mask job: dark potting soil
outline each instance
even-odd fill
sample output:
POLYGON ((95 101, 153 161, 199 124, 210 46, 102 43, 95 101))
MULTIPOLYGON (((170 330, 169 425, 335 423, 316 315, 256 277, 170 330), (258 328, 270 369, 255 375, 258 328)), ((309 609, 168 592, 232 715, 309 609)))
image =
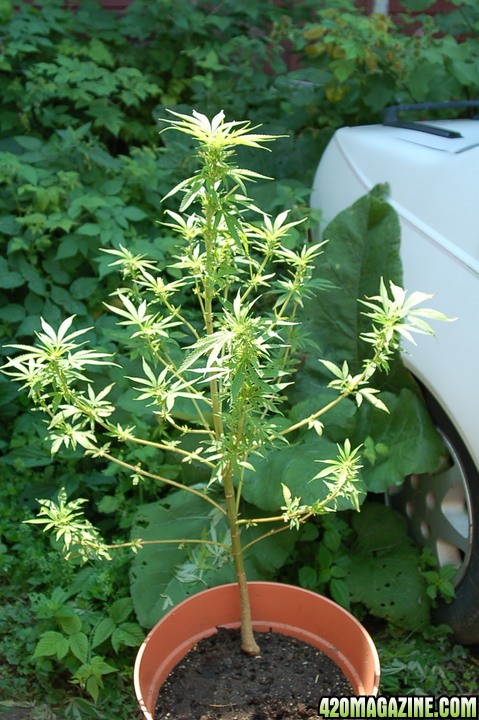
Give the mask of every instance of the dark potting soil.
POLYGON ((324 695, 352 695, 352 688, 342 672, 330 658, 316 648, 295 639, 271 632, 256 634, 262 655, 252 658, 241 651, 239 631, 220 628, 217 633, 197 643, 169 675, 159 694, 154 720, 297 720, 318 718, 317 710, 319 698, 324 695))

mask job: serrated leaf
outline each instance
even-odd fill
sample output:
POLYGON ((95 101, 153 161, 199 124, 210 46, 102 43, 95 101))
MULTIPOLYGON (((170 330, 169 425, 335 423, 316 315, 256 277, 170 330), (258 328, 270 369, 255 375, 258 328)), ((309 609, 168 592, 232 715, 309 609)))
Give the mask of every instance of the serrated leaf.
POLYGON ((88 693, 90 694, 96 704, 98 702, 100 687, 99 681, 93 675, 87 679, 85 687, 88 693))
POLYGON ((116 627, 115 623, 112 619, 108 617, 109 618, 103 618, 96 627, 93 636, 91 644, 92 648, 94 648, 100 645, 111 636, 116 627))
POLYGON ((80 630, 81 626, 81 619, 75 613, 72 608, 72 613, 67 614, 63 611, 55 615, 57 621, 64 632, 70 635, 76 633, 80 630))
POLYGON ((87 636, 82 632, 77 632, 69 637, 68 640, 69 648, 73 655, 83 663, 86 663, 88 658, 89 645, 87 636))
POLYGON ((43 633, 38 642, 33 655, 33 659, 56 656, 60 661, 69 652, 69 642, 61 633, 54 631, 47 631, 43 633))
POLYGON ((97 278, 81 277, 74 280, 70 287, 71 294, 74 299, 79 300, 90 298, 97 288, 98 286, 98 282, 97 278))
POLYGON ((131 598, 120 598, 111 605, 109 613, 113 621, 117 624, 119 624, 125 621, 133 611, 133 604, 131 598))
POLYGON ((0 288, 5 289, 13 289, 22 286, 24 283, 24 279, 21 274, 15 271, 11 271, 8 266, 7 261, 3 258, 0 257, 0 288))
POLYGON ((144 638, 144 634, 140 626, 134 623, 123 623, 120 627, 116 628, 112 635, 111 641, 114 651, 117 653, 122 646, 131 647, 136 647, 140 645, 144 638))

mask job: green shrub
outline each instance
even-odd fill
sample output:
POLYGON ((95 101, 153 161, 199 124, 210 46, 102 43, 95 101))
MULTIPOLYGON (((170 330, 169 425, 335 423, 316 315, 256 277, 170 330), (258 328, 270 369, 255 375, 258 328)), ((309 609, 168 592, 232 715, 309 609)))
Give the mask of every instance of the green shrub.
MULTIPOLYGON (((308 78, 314 89, 318 126, 331 130, 342 125, 372 124, 382 121, 385 108, 391 105, 412 103, 470 99, 476 95, 479 78, 478 65, 477 32, 479 28, 479 13, 474 0, 454 0, 462 8, 451 14, 419 15, 401 14, 397 22, 377 12, 367 15, 350 0, 335 0, 318 9, 315 21, 307 24, 298 41, 301 45, 303 70, 298 72, 298 76, 308 78)), ((405 0, 401 4, 407 10, 423 10, 434 3, 405 0)))

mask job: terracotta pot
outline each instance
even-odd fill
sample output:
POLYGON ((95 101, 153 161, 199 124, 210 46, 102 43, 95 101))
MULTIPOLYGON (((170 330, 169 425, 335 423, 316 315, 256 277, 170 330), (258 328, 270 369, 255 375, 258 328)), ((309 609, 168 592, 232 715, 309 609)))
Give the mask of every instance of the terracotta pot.
MULTIPOLYGON (((379 661, 376 649, 370 636, 360 623, 348 612, 332 601, 310 591, 288 585, 270 582, 250 582, 249 586, 254 630, 259 631, 272 631, 295 637, 320 649, 333 659, 349 680, 356 695, 377 695, 379 680, 379 661)), ((180 661, 196 642, 213 634, 218 626, 233 628, 239 627, 239 599, 237 587, 234 583, 205 590, 183 601, 166 614, 149 633, 139 650, 136 660, 134 672, 135 689, 140 706, 146 719, 152 720, 159 690, 169 673, 180 661)))

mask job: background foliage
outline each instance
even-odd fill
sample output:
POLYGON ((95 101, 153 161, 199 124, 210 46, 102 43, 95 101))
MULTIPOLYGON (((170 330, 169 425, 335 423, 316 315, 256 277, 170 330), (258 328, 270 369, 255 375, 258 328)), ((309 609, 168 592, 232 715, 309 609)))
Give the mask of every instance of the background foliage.
MULTIPOLYGON (((148 251, 161 259, 173 240, 165 238, 158 244, 161 198, 177 181, 190 174, 191 155, 188 143, 172 135, 159 136, 157 120, 167 108, 215 113, 223 107, 227 117, 261 122, 266 132, 290 135, 278 142, 262 170, 277 181, 256 186, 255 193, 263 208, 293 208, 293 218, 305 210, 314 169, 333 129, 347 123, 378 122, 388 104, 425 100, 472 99, 477 92, 479 10, 474 0, 455 0, 458 10, 442 17, 402 16, 397 26, 380 15, 366 16, 349 0, 328 0, 319 9, 316 0, 299 0, 290 4, 224 0, 218 13, 208 3, 185 0, 134 1, 123 16, 105 11, 93 0, 82 1, 74 12, 58 0, 41 0, 0 5, 0 89, 2 97, 0 120, 0 336, 2 343, 30 341, 41 316, 54 325, 66 314, 76 314, 78 322, 103 338, 106 348, 115 348, 115 338, 103 315, 102 300, 116 282, 98 248, 125 244, 134 252, 148 251)), ((40 707, 45 700, 52 708, 71 679, 98 653, 120 672, 97 673, 98 706, 93 708, 94 682, 77 693, 60 717, 95 717, 128 716, 129 679, 123 670, 131 664, 130 645, 137 629, 123 645, 118 659, 112 633, 95 645, 95 628, 110 626, 112 602, 130 597, 123 557, 110 566, 82 568, 61 564, 57 550, 23 522, 35 512, 35 497, 52 495, 62 483, 73 496, 79 490, 90 499, 94 520, 111 539, 125 534, 133 524, 132 503, 157 500, 158 489, 147 485, 132 487, 130 479, 72 456, 52 465, 40 423, 8 380, 0 375, 0 477, 0 539, 2 591, 1 697, 26 697, 46 719, 54 712, 40 707), (53 633, 58 643, 50 655, 37 649, 44 633, 53 633), (30 658, 19 672, 20 658, 30 658), (112 693, 124 698, 118 704, 112 693)), ((371 487, 378 488, 382 472, 393 470, 398 478, 407 470, 386 452, 381 434, 367 430, 371 487)), ((321 385, 305 359, 304 377, 293 402, 306 402, 308 391, 321 385)), ((344 423, 357 422, 359 434, 374 426, 374 417, 341 417, 330 428, 341 434, 344 423)), ((392 401, 412 411, 416 391, 411 387, 392 401)), ((328 319, 313 312, 311 332, 317 333, 328 319)), ((133 411, 126 387, 123 402, 125 414, 133 411)), ((118 616, 118 623, 135 623, 134 616, 118 616)), ((404 8, 418 9, 415 0, 402 0, 404 8)), ((348 350, 351 328, 343 336, 348 350)))

